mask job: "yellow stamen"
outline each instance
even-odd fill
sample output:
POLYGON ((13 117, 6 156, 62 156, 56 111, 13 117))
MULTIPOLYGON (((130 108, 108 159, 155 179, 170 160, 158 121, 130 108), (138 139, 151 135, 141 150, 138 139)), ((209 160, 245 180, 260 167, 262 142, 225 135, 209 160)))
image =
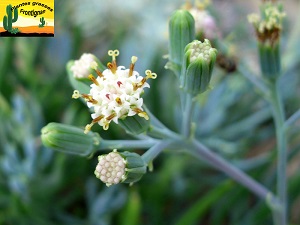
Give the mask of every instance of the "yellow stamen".
POLYGON ((110 62, 108 63, 107 64, 108 69, 110 69, 113 74, 115 74, 117 70, 117 67, 115 66, 116 65, 110 62))
POLYGON ((87 101, 91 103, 96 104, 99 102, 93 98, 92 97, 92 96, 86 94, 82 94, 81 97, 82 97, 87 101))
POLYGON ((99 86, 99 84, 95 77, 91 74, 87 77, 96 85, 99 86))
POLYGON ((114 100, 120 105, 122 104, 122 103, 121 99, 118 97, 114 100))
POLYGON ((150 79, 156 79, 157 78, 157 74, 156 73, 152 73, 152 71, 151 70, 147 70, 145 71, 146 77, 146 79, 152 78, 150 79))
POLYGON ((94 124, 92 122, 91 124, 87 124, 85 127, 84 133, 87 134, 91 129, 94 124))
POLYGON ((85 128, 84 133, 87 134, 91 129, 94 124, 98 122, 105 117, 103 116, 105 115, 101 115, 99 116, 94 119, 93 119, 91 123, 86 125, 85 128))
POLYGON ((108 53, 108 55, 112 57, 112 60, 111 64, 109 64, 107 65, 110 70, 115 74, 115 73, 117 69, 116 56, 120 55, 119 54, 119 51, 117 50, 109 50, 108 53))
POLYGON ((80 97, 81 97, 81 95, 79 91, 78 90, 74 90, 72 97, 72 98, 77 99, 80 97))
POLYGON ((149 117, 147 113, 138 108, 134 108, 133 111, 135 111, 138 115, 139 116, 145 118, 147 120, 149 120, 149 117))
POLYGON ((148 78, 149 79, 155 79, 157 78, 157 74, 156 73, 152 73, 151 70, 147 70, 145 71, 146 77, 143 78, 138 84, 134 84, 134 90, 136 90, 144 85, 148 78))
POLYGON ((130 67, 129 70, 129 77, 132 76, 134 69, 135 64, 138 58, 136 56, 132 56, 131 61, 130 67))
POLYGON ((97 74, 99 77, 103 77, 103 75, 101 71, 99 70, 95 70, 97 74))
POLYGON ((103 129, 106 130, 110 129, 109 128, 109 122, 105 122, 104 126, 103 124, 103 129))
POLYGON ((116 113, 114 111, 112 114, 107 117, 106 118, 107 121, 109 121, 113 119, 116 115, 116 113))

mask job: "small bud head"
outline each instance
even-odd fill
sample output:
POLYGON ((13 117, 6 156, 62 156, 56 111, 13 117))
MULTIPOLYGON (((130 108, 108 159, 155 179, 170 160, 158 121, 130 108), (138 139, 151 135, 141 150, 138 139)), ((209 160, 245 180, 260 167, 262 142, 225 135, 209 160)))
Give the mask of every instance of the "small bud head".
POLYGON ((203 42, 196 40, 188 44, 185 49, 185 55, 182 68, 181 85, 186 92, 190 93, 194 96, 198 95, 207 90, 210 81, 213 68, 214 64, 216 60, 217 50, 211 47, 209 40, 205 39, 203 42))
POLYGON ((127 183, 132 183, 138 181, 146 172, 146 166, 141 156, 135 153, 129 152, 119 152, 115 149, 111 153, 104 155, 98 156, 98 163, 96 167, 95 173, 96 177, 106 184, 108 186, 124 182, 127 183))

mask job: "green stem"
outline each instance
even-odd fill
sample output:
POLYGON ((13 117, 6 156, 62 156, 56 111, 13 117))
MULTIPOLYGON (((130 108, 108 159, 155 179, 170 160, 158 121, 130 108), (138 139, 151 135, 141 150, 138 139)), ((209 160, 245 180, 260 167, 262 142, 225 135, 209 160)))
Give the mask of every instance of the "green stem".
POLYGON ((156 157, 158 155, 165 149, 169 146, 171 145, 172 141, 168 140, 164 141, 159 142, 153 146, 142 155, 142 157, 146 164, 148 164, 152 162, 156 157))
POLYGON ((194 106, 194 102, 193 97, 191 94, 186 94, 186 98, 185 105, 183 113, 182 126, 182 133, 184 137, 190 137, 191 126, 192 116, 194 106))
POLYGON ((279 91, 278 84, 278 79, 277 82, 272 83, 270 86, 271 94, 272 92, 270 102, 272 106, 275 125, 276 130, 277 148, 278 153, 277 176, 277 189, 278 197, 282 206, 281 210, 279 212, 275 212, 277 216, 276 215, 278 225, 287 225, 287 179, 286 175, 287 157, 287 139, 284 124, 285 120, 285 116, 283 104, 279 91))
POLYGON ((270 201, 272 205, 273 204, 277 205, 277 200, 275 196, 269 190, 259 183, 242 171, 235 167, 231 164, 213 152, 204 145, 198 141, 193 139, 192 144, 194 149, 194 153, 201 158, 206 161, 212 166, 217 169, 223 172, 233 179, 247 188, 259 197, 265 200, 266 200, 270 201))
POLYGON ((293 125, 294 125, 295 122, 300 119, 300 109, 298 109, 293 115, 289 117, 290 118, 286 120, 284 126, 285 131, 288 127, 289 127, 293 125))
POLYGON ((152 139, 138 140, 101 140, 98 150, 113 149, 146 149, 150 148, 154 145, 158 143, 160 141, 150 138, 152 139))
POLYGON ((148 133, 148 134, 156 137, 162 139, 170 139, 177 140, 181 139, 181 136, 178 134, 172 131, 167 128, 159 128, 151 125, 149 130, 148 133))

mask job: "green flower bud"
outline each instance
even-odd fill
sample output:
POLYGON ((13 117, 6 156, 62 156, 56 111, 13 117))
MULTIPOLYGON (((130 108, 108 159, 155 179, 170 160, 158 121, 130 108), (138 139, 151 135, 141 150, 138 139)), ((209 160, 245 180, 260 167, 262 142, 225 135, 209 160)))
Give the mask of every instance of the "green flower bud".
POLYGON ((96 177, 106 184, 108 186, 115 184, 122 183, 132 183, 136 182, 141 179, 141 178, 146 172, 147 165, 146 165, 141 156, 135 153, 131 152, 119 152, 115 149, 111 153, 99 156, 98 159, 98 163, 96 167, 95 173, 96 177))
POLYGON ((137 135, 143 133, 147 131, 150 125, 150 123, 148 115, 147 116, 146 112, 143 111, 138 114, 139 115, 129 116, 124 119, 119 119, 118 123, 126 132, 130 134, 137 135))
POLYGON ((98 134, 90 132, 89 134, 84 134, 83 130, 79 128, 72 126, 63 124, 55 123, 50 123, 42 129, 41 132, 42 133, 41 138, 44 145, 54 150, 60 151, 66 153, 74 154, 83 156, 87 156, 91 154, 99 147, 100 143, 100 138, 98 134))
POLYGON ((214 64, 216 60, 217 50, 211 47, 209 40, 205 39, 203 43, 201 41, 195 40, 187 45, 185 49, 185 53, 182 67, 182 71, 180 79, 181 85, 186 92, 190 93, 195 96, 206 91, 209 85, 214 64))
POLYGON ((175 63, 176 64, 181 65, 184 54, 184 50, 185 46, 193 40, 195 39, 195 24, 193 16, 187 11, 185 10, 177 10, 171 15, 169 23, 169 59, 171 63, 175 63))

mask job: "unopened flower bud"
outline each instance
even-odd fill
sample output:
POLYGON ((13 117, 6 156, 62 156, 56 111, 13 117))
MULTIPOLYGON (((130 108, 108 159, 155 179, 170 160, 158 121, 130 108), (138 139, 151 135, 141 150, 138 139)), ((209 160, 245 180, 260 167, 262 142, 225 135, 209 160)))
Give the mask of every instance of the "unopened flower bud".
POLYGON ((69 125, 62 124, 56 123, 50 123, 42 129, 41 132, 42 133, 41 138, 44 145, 54 150, 60 151, 66 153, 74 154, 83 156, 87 156, 93 153, 99 146, 101 140, 100 136, 95 133, 90 132, 88 135, 84 134, 82 129, 69 125))
POLYGON ((216 60, 217 50, 211 47, 209 40, 205 39, 203 42, 196 40, 188 44, 185 49, 185 54, 182 67, 182 76, 180 77, 181 85, 186 92, 190 93, 195 96, 206 91, 209 85, 214 64, 216 60))
POLYGON ((135 153, 131 152, 118 152, 115 148, 114 151, 108 154, 102 155, 98 157, 98 163, 96 167, 95 173, 96 177, 106 184, 108 186, 115 184, 122 183, 132 183, 136 182, 141 179, 141 178, 146 172, 147 165, 146 165, 141 156, 135 153))
POLYGON ((169 22, 169 59, 171 63, 175 63, 176 64, 181 65, 184 54, 184 50, 185 46, 193 40, 195 39, 195 24, 193 16, 186 10, 176 10, 172 15, 169 22))

